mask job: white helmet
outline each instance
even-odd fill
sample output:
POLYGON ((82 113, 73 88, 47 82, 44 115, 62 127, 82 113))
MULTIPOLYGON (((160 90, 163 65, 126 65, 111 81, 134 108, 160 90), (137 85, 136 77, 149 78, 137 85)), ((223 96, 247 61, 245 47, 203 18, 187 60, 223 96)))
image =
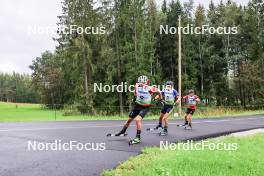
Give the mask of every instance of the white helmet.
POLYGON ((147 83, 148 81, 148 77, 143 75, 138 78, 138 83, 147 83))

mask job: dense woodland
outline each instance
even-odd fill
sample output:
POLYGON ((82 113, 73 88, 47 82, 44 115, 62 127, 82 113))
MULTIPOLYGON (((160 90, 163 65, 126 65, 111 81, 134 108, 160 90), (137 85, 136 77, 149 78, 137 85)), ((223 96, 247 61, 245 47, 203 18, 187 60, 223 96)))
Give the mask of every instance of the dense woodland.
POLYGON ((43 52, 41 56, 36 58, 30 67, 33 71, 32 78, 32 84, 41 97, 41 103, 48 104, 65 104, 72 105, 85 112, 95 111, 97 107, 103 107, 118 106, 121 113, 125 107, 130 106, 131 93, 104 93, 94 92, 94 83, 113 84, 117 85, 123 82, 134 84, 138 76, 145 73, 151 80, 151 84, 164 84, 166 80, 173 80, 177 90, 178 73, 177 67, 178 47, 178 35, 160 34, 160 25, 167 25, 171 27, 178 27, 178 14, 182 16, 182 27, 191 24, 197 27, 207 23, 211 26, 236 26, 239 34, 215 35, 206 34, 202 35, 182 35, 182 57, 183 91, 193 88, 200 97, 209 99, 209 103, 225 106, 236 106, 259 105, 264 103, 264 87, 263 83, 264 59, 264 5, 263 0, 251 0, 247 6, 241 6, 229 0, 225 3, 214 4, 212 0, 209 7, 195 6, 193 2, 183 3, 176 1, 168 2, 164 0, 161 7, 157 7, 155 0, 63 0, 63 13, 58 19, 58 28, 67 30, 70 25, 75 25, 83 27, 105 27, 107 33, 98 35, 93 34, 61 33, 54 39, 58 44, 54 52, 43 52))
POLYGON ((32 84, 32 80, 30 75, 23 75, 16 73, 10 74, 6 74, 0 73, 0 101, 9 102, 28 103, 38 103, 39 101, 39 95, 32 84))

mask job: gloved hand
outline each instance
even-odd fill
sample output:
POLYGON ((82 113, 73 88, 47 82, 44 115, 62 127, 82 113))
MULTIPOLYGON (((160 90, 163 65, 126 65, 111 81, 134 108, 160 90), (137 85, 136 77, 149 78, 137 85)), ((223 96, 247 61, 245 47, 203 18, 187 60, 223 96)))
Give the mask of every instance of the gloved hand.
POLYGON ((153 99, 153 104, 160 105, 158 104, 164 105, 164 101, 160 99, 153 99))
POLYGON ((132 99, 132 104, 135 104, 136 100, 136 96, 135 95, 132 99))

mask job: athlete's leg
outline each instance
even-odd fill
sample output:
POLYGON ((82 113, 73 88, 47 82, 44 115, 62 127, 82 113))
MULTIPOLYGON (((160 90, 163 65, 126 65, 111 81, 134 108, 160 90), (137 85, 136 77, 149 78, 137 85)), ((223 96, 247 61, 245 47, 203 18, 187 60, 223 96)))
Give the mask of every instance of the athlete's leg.
POLYGON ((124 125, 122 129, 119 133, 116 134, 116 136, 120 136, 121 134, 125 134, 127 129, 132 121, 133 121, 133 117, 132 119, 130 116, 124 125))
POLYGON ((157 129, 162 128, 162 123, 164 115, 163 111, 162 113, 161 111, 159 119, 159 124, 153 129, 155 130, 159 130, 157 129))
POLYGON ((188 125, 188 116, 190 112, 190 109, 188 108, 187 107, 184 118, 185 119, 185 123, 182 125, 184 126, 188 125))
POLYGON ((195 110, 194 108, 190 114, 190 118, 189 116, 190 120, 188 121, 190 121, 189 124, 190 127, 192 127, 192 122, 193 116, 195 112, 195 110))
POLYGON ((187 119, 188 115, 187 112, 184 117, 185 119, 185 124, 183 125, 187 125, 188 123, 188 117, 187 119))
POLYGON ((156 129, 162 128, 162 124, 163 118, 165 113, 167 113, 167 107, 168 106, 164 105, 161 110, 160 114, 159 123, 155 128, 156 129))
POLYGON ((128 128, 130 124, 133 120, 133 118, 129 117, 124 126, 128 128))
POLYGON ((139 115, 135 118, 137 131, 136 137, 140 138, 141 136, 142 122, 142 117, 139 115))
POLYGON ((169 113, 165 113, 167 114, 164 114, 163 121, 164 119, 164 125, 165 123, 164 127, 164 131, 167 132, 168 126, 168 121, 169 113))
POLYGON ((158 126, 161 127, 162 127, 162 123, 164 116, 164 114, 162 113, 160 113, 159 123, 158 126))
POLYGON ((190 113, 187 117, 188 122, 188 126, 191 127, 192 127, 192 123, 191 125, 192 121, 192 113, 190 113))
POLYGON ((142 120, 148 112, 149 110, 150 109, 145 107, 141 109, 139 113, 135 118, 137 131, 136 136, 134 139, 129 142, 129 144, 136 144, 140 143, 141 139, 142 122, 142 120))
POLYGON ((188 118, 188 114, 187 111, 184 117, 185 121, 183 125, 181 126, 185 126, 188 125, 188 121, 187 116, 188 118))
POLYGON ((129 142, 129 145, 137 144, 140 143, 141 139, 141 135, 142 123, 142 117, 139 115, 135 117, 137 131, 136 136, 134 139, 129 142))
POLYGON ((120 136, 121 134, 125 134, 126 131, 130 124, 133 120, 140 112, 140 110, 138 106, 134 106, 133 110, 130 112, 128 119, 124 125, 122 129, 119 133, 116 134, 116 136, 120 136))

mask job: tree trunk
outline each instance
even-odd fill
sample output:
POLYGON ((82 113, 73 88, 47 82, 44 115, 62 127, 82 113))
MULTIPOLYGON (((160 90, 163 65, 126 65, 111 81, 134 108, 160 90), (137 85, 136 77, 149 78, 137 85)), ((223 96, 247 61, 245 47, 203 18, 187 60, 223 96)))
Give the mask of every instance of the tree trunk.
POLYGON ((243 98, 242 93, 242 88, 240 74, 239 77, 239 93, 240 99, 241 103, 240 101, 241 106, 243 106, 243 100, 242 96, 243 98))
POLYGON ((86 58, 87 60, 86 56, 84 42, 84 33, 82 36, 82 48, 83 46, 82 51, 83 62, 84 68, 83 66, 84 82, 84 87, 85 101, 87 105, 88 103, 89 98, 89 94, 88 79, 88 72, 87 74, 88 70, 87 62, 86 58))
MULTIPOLYGON (((116 47, 117 59, 118 59, 117 61, 118 77, 118 83, 121 83, 121 59, 120 55, 119 42, 119 37, 118 32, 120 31, 116 31, 115 36, 115 43, 116 47)), ((123 102, 123 97, 122 92, 120 92, 118 93, 119 97, 119 105, 120 115, 123 115, 124 111, 123 102)), ((117 6, 117 1, 115 1, 115 3, 116 7, 115 5, 116 11, 118 7, 117 6)), ((116 17, 116 21, 118 18, 119 17, 116 17)), ((119 23, 117 22, 116 22, 117 24, 119 23)), ((118 30, 118 27, 117 28, 118 30)))
MULTIPOLYGON (((134 46, 135 56, 136 64, 138 62, 138 58, 137 45, 137 27, 136 23, 137 17, 136 19, 136 15, 134 12, 134 46)), ((135 12, 135 9, 134 10, 135 12)))
POLYGON ((201 40, 199 37, 199 53, 200 65, 201 79, 201 94, 203 97, 204 89, 204 76, 203 69, 202 54, 201 40))
MULTIPOLYGON (((117 32, 116 34, 116 48, 118 56, 116 57, 118 58, 117 65, 118 69, 117 67, 118 71, 118 82, 120 85, 121 81, 121 65, 120 54, 119 50, 118 37, 119 39, 117 32)), ((123 113, 123 101, 122 92, 117 93, 119 94, 119 103, 120 115, 123 115, 124 111, 123 113)))

